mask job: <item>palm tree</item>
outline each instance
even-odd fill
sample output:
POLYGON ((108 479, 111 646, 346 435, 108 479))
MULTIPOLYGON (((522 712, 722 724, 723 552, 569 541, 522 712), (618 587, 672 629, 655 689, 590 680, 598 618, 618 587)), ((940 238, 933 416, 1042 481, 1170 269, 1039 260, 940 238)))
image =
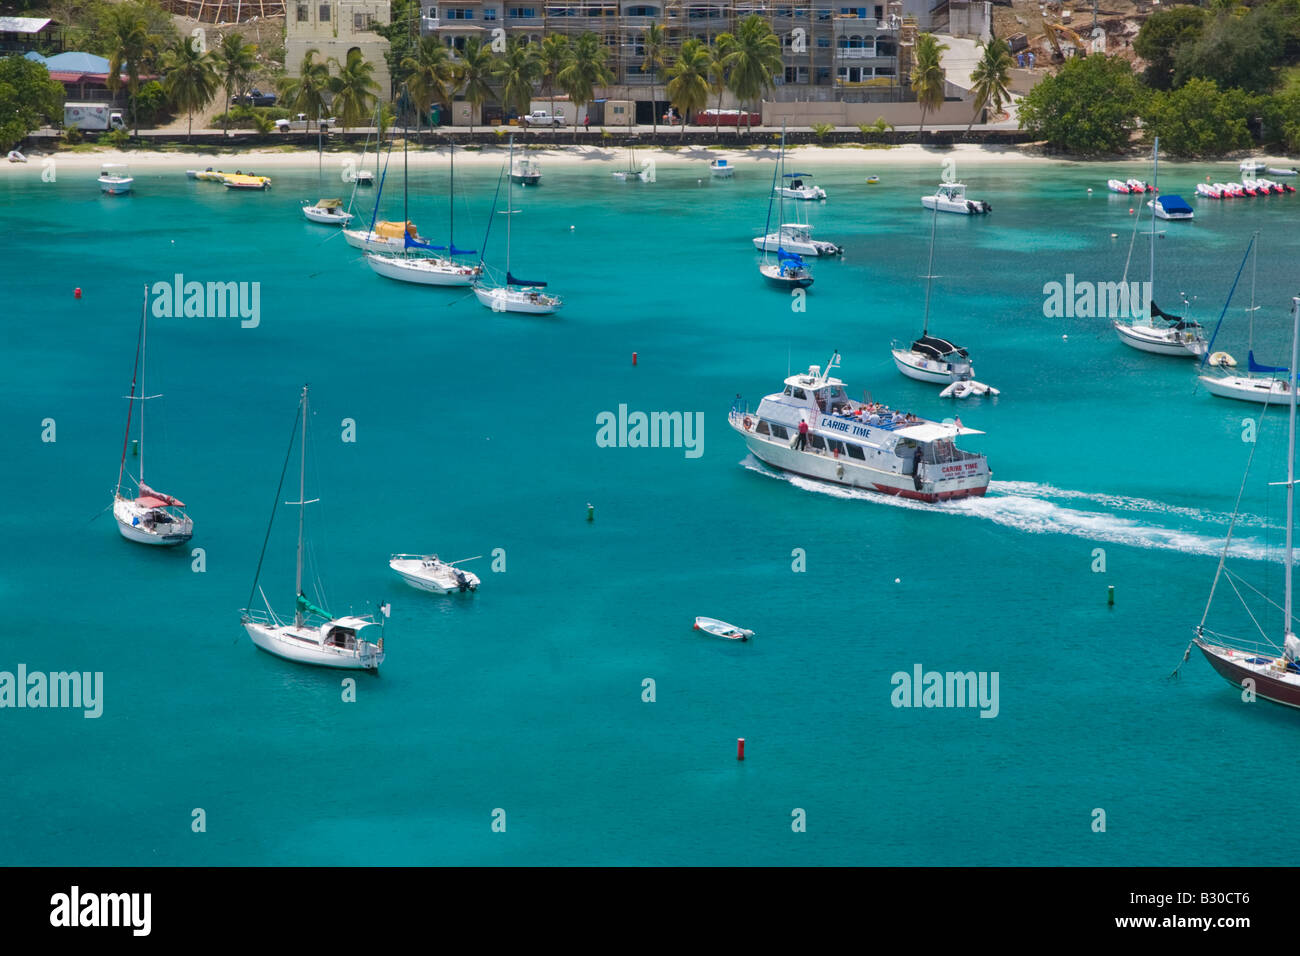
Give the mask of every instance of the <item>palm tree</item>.
POLYGON ((187 142, 192 134, 192 115, 195 110, 201 110, 208 105, 219 89, 220 81, 211 52, 197 48, 190 38, 183 38, 165 52, 161 59, 161 67, 165 74, 163 85, 173 107, 178 110, 184 110, 188 115, 187 142))
POLYGON ((667 47, 664 27, 658 23, 651 23, 644 32, 643 38, 644 58, 640 66, 642 72, 649 72, 651 76, 652 110, 653 131, 657 133, 657 119, 658 113, 655 95, 658 73, 666 66, 665 57, 667 47))
POLYGON ((506 52, 498 63, 498 76, 502 81, 502 104, 519 115, 530 112, 534 86, 540 78, 542 69, 536 45, 520 40, 517 36, 508 39, 506 52))
MULTIPOLYGON (((730 52, 729 86, 742 104, 758 100, 763 92, 773 86, 774 75, 783 68, 781 41, 773 32, 768 21, 758 14, 751 14, 740 21, 730 52)), ((747 132, 751 123, 746 115, 747 132)))
MULTIPOLYGON (((573 54, 568 35, 559 33, 546 36, 542 41, 538 58, 542 91, 550 96, 551 116, 555 116, 555 95, 559 75, 569 62, 573 54)), ((578 116, 574 115, 575 133, 578 122, 578 116)), ((553 137, 558 127, 552 125, 553 137)))
POLYGON ((911 87, 921 108, 921 122, 918 132, 923 132, 926 113, 942 106, 945 98, 946 72, 941 64, 941 53, 949 48, 946 44, 939 43, 936 37, 930 33, 920 33, 917 37, 914 56, 914 62, 910 77, 911 87))
POLYGON ((330 90, 334 94, 332 106, 344 131, 351 126, 358 126, 371 114, 380 90, 379 84, 373 79, 374 65, 365 60, 357 48, 348 53, 345 64, 339 64, 339 73, 330 80, 330 90))
POLYGON ((572 47, 572 55, 569 61, 557 76, 557 81, 575 106, 575 141, 577 129, 576 116, 594 97, 594 90, 597 85, 607 85, 614 82, 614 76, 607 64, 608 51, 595 33, 586 32, 578 36, 572 47))
POLYGON ((995 115, 1001 113, 1003 105, 1010 97, 1008 86, 1013 62, 1007 42, 993 38, 988 43, 982 44, 983 52, 980 60, 971 75, 976 106, 965 134, 970 132, 975 118, 983 106, 988 105, 995 115))
POLYGON ((232 31, 222 34, 216 56, 218 68, 222 76, 226 92, 227 104, 223 119, 223 132, 228 131, 230 104, 234 102, 235 96, 254 69, 256 64, 257 45, 246 43, 239 33, 232 31))
POLYGON ((735 40, 735 36, 727 31, 717 36, 713 44, 709 47, 710 59, 709 76, 711 89, 718 97, 715 118, 715 136, 720 135, 720 123, 722 96, 727 87, 735 40))
POLYGON ((489 84, 497 71, 496 59, 489 45, 485 45, 478 37, 469 37, 459 55, 454 74, 456 85, 462 89, 463 96, 471 105, 470 132, 473 133, 473 112, 481 107, 483 103, 495 96, 489 84))
POLYGON ((449 113, 451 105, 451 90, 455 81, 453 61, 447 47, 434 35, 422 38, 413 55, 405 57, 400 62, 401 67, 409 72, 406 81, 408 91, 421 117, 427 117, 435 100, 449 113))
POLYGON ((331 81, 328 64, 324 62, 314 60, 320 51, 311 48, 305 53, 296 77, 282 76, 277 82, 281 105, 294 112, 301 112, 311 121, 317 120, 326 115, 327 106, 326 99, 331 90, 331 81))
POLYGON ((709 73, 713 58, 708 47, 696 38, 690 38, 683 42, 678 56, 668 70, 669 80, 666 87, 666 93, 673 105, 678 108, 683 118, 681 134, 684 139, 686 118, 693 115, 707 104, 710 92, 709 73))
POLYGON ((121 73, 126 70, 132 126, 136 127, 135 98, 139 88, 142 62, 156 52, 158 38, 150 33, 147 20, 134 8, 126 6, 111 7, 104 18, 103 27, 108 33, 106 41, 110 50, 107 87, 116 94, 121 86, 121 73))

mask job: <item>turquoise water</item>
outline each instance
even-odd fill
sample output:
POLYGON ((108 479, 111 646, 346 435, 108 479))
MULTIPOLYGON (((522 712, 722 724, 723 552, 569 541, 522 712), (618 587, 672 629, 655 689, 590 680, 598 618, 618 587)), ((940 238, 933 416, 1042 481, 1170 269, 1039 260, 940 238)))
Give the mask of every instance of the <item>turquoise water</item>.
MULTIPOLYGON (((101 199, 89 169, 42 184, 37 168, 1 179, 7 372, 0 387, 9 464, 0 478, 6 556, 0 594, 21 621, 6 630, 0 669, 103 671, 104 716, 86 721, 78 711, 1 710, 0 756, 11 769, 3 831, 8 864, 1238 864, 1246 858, 1204 820, 1208 808, 1229 806, 1242 828, 1272 826, 1300 784, 1300 770, 1277 756, 1294 734, 1296 715, 1266 704, 1245 706, 1198 656, 1167 682, 1199 619, 1248 452, 1241 421, 1259 410, 1196 390, 1192 364, 1125 349, 1102 319, 1044 319, 1045 282, 1118 279, 1129 249, 1132 201, 1103 191, 1112 167, 971 165, 957 170, 992 216, 939 219, 931 329, 971 347, 979 376, 1003 394, 954 406, 893 370, 888 343, 919 331, 930 224, 916 197, 937 183, 941 164, 872 168, 873 153, 846 151, 842 164, 815 167, 831 201, 807 210, 820 235, 846 246, 844 261, 820 262, 804 313, 759 281, 750 239, 764 223, 770 164, 742 160, 734 182, 661 165, 656 185, 614 183, 601 164, 545 165, 542 187, 517 191, 512 272, 547 279, 568 304, 549 320, 495 315, 457 292, 401 285, 375 276, 335 234, 303 221, 297 207, 320 194, 315 166, 275 173, 272 193, 239 195, 168 172, 138 170, 135 196, 101 199), (995 479, 987 499, 917 507, 774 475, 750 459, 724 419, 737 392, 754 404, 792 369, 823 363, 836 348, 849 389, 934 418, 956 413, 986 434, 963 443, 988 454, 995 479), (382 676, 358 675, 356 703, 341 701, 341 673, 296 666, 255 650, 239 627, 303 381, 313 391, 309 531, 332 610, 392 602, 382 676), (207 571, 193 573, 189 553, 129 545, 103 513, 115 480, 143 284, 184 278, 261 283, 261 325, 245 330, 234 318, 153 318, 149 349, 148 481, 188 502, 207 571), (999 673, 1000 711, 893 708, 891 674, 925 668, 999 673), (596 415, 619 408, 705 413, 704 451, 597 447, 596 415), (403 586, 386 567, 395 550, 473 556, 483 587, 469 599, 428 596, 403 586), (707 640, 689 626, 702 613, 756 629, 749 644, 707 640), (807 811, 807 833, 791 832, 793 809, 807 811), (1106 811, 1107 833, 1091 832, 1093 808, 1106 811), (42 420, 56 420, 57 441, 41 442, 42 420), (193 809, 206 811, 207 832, 191 832, 193 809), (356 421, 356 443, 341 441, 343 419, 356 421)), ((1256 357, 1286 364, 1299 195, 1197 206, 1197 222, 1165 225, 1154 296, 1169 311, 1187 291, 1202 322, 1216 319, 1252 231, 1260 229, 1256 357)), ((1247 489, 1238 571, 1278 598, 1280 498, 1264 484, 1285 474, 1284 416, 1268 414, 1247 489)), ((279 507, 262 580, 282 613, 292 597, 294 509, 279 507)), ((457 244, 478 247, 497 172, 463 165, 457 244)), ((411 218, 438 237, 445 212, 440 172, 413 173, 411 218)), ((1187 195, 1210 168, 1162 165, 1162 186, 1187 195)), ((1236 308, 1218 344, 1245 360, 1244 314, 1236 308)), ((1252 862, 1291 863, 1286 845, 1253 843, 1252 862)), ((1137 239, 1131 278, 1146 279, 1146 239, 1137 239)), ((496 228, 488 261, 500 264, 502 230, 496 228)))

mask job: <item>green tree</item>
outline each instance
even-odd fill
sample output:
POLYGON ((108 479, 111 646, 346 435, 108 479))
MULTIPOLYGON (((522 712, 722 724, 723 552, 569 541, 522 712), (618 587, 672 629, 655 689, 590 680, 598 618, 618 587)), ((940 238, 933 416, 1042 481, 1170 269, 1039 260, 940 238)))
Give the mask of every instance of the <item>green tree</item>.
POLYGON ((371 115, 380 91, 379 84, 373 79, 374 65, 364 59, 359 50, 355 49, 348 53, 345 63, 339 65, 339 73, 330 79, 330 90, 333 95, 332 107, 343 129, 358 126, 371 115))
POLYGON ((1170 89, 1174 81, 1175 57, 1179 48, 1185 43, 1195 43, 1201 36, 1207 21, 1207 15, 1203 9, 1193 6, 1175 6, 1170 8, 1154 10, 1143 22, 1133 42, 1133 51, 1147 63, 1143 79, 1152 89, 1170 89))
POLYGON ((1052 147, 1082 154, 1116 153, 1128 146, 1144 96, 1128 62, 1119 57, 1092 55, 1067 60, 1056 75, 1045 77, 1020 100, 1018 110, 1020 126, 1048 142, 1052 147))
POLYGON ((498 77, 502 85, 502 104, 519 115, 525 115, 530 111, 534 88, 541 76, 541 66, 537 45, 512 37, 507 42, 506 52, 498 62, 498 77))
POLYGON ((1224 13, 1216 17, 1196 40, 1181 44, 1174 55, 1174 87, 1179 87, 1194 78, 1211 79, 1222 89, 1237 88, 1252 92, 1266 92, 1275 85, 1277 68, 1285 58, 1285 28, 1274 7, 1264 6, 1255 9, 1245 16, 1239 17, 1224 13))
POLYGON ((115 93, 121 89, 121 76, 125 69, 127 79, 128 99, 133 129, 138 132, 137 110, 135 98, 140 86, 140 78, 145 66, 145 59, 154 57, 159 43, 159 37, 149 32, 149 21, 133 3, 111 9, 104 19, 103 24, 107 34, 106 39, 109 45, 107 87, 115 93))
MULTIPOLYGON (((751 14, 740 21, 728 52, 728 83, 731 90, 742 104, 755 102, 774 85, 774 76, 783 69, 781 41, 773 32, 768 21, 759 14, 751 14)), ((746 130, 751 129, 748 112, 746 118, 746 130)))
POLYGON ((27 136, 44 125, 56 125, 62 121, 65 92, 62 84, 51 79, 45 66, 21 56, 12 55, 0 58, 0 149, 6 152, 16 146, 27 136))
POLYGON ((584 32, 572 44, 572 56, 556 78, 561 88, 569 97, 575 108, 575 141, 577 129, 577 116, 592 101, 596 85, 607 85, 614 82, 614 75, 607 65, 608 51, 595 33, 584 32))
POLYGON ((423 121, 427 121, 434 101, 441 105, 445 113, 450 114, 455 76, 454 65, 448 48, 435 36, 428 36, 423 38, 413 52, 400 62, 405 73, 407 89, 423 121))
POLYGON ((164 52, 160 62, 164 75, 163 87, 174 109, 185 112, 188 118, 187 141, 191 138, 193 111, 205 109, 220 89, 220 82, 213 55, 204 49, 191 38, 185 38, 176 42, 164 52))
POLYGON ((995 115, 1001 113, 1004 103, 1010 100, 1010 71, 1014 63, 1007 42, 993 38, 982 45, 982 55, 971 75, 975 105, 974 112, 966 131, 968 135, 976 117, 984 106, 989 106, 995 115))
POLYGON ((228 114, 237 94, 241 93, 245 84, 256 66, 256 45, 247 43, 242 35, 232 30, 221 35, 216 52, 217 66, 224 84, 227 102, 226 119, 223 119, 223 132, 228 132, 228 114))
POLYGON ((948 49, 947 45, 939 42, 932 33, 920 33, 917 38, 910 81, 912 91, 916 94, 921 110, 921 120, 919 132, 923 132, 927 113, 940 108, 945 100, 946 84, 946 72, 941 63, 943 51, 948 49))
POLYGON ((280 105, 293 113, 303 113, 311 124, 327 115, 327 99, 332 89, 332 83, 327 62, 315 60, 319 53, 317 49, 309 49, 304 55, 299 67, 297 76, 281 76, 276 83, 280 105))
POLYGON ((437 37, 421 37, 420 25, 421 11, 419 0, 390 0, 390 22, 386 25, 375 24, 371 29, 388 40, 390 44, 384 55, 388 66, 391 82, 390 96, 401 88, 403 83, 407 83, 412 96, 415 97, 414 86, 409 82, 413 71, 411 60, 418 62, 418 51, 427 39, 437 42, 437 37))
POLYGON ((1159 136, 1162 149, 1175 157, 1215 157, 1231 151, 1250 147, 1253 142, 1246 124, 1247 95, 1240 90, 1220 91, 1213 81, 1194 78, 1176 90, 1154 92, 1147 100, 1141 113, 1146 141, 1159 136))
MULTIPOLYGON (((573 53, 568 35, 556 33, 545 36, 540 45, 539 59, 540 77, 543 93, 549 96, 551 116, 555 116, 555 95, 559 82, 558 77, 571 60, 573 53)), ((579 118, 576 114, 573 118, 576 131, 579 118)), ((557 133, 557 127, 552 125, 552 137, 557 133)))
POLYGON ((454 69, 455 82, 471 106, 470 132, 473 133, 473 113, 489 100, 495 98, 495 94, 490 84, 497 71, 496 58, 489 46, 476 37, 469 37, 459 54, 454 69))
POLYGON ((697 38, 690 38, 684 41, 677 57, 668 68, 666 94, 683 119, 680 134, 683 138, 688 119, 706 106, 710 93, 709 72, 713 59, 708 47, 697 38))
POLYGON ((641 72, 647 72, 651 75, 652 128, 657 134, 657 122, 658 112, 655 93, 659 74, 666 67, 667 45, 664 27, 658 23, 652 23, 644 30, 643 39, 644 57, 640 65, 641 72))
POLYGON ((735 47, 735 36, 725 31, 717 36, 709 48, 710 57, 709 78, 711 90, 717 97, 717 110, 715 114, 715 136, 720 135, 720 123, 722 96, 728 85, 733 52, 735 47))

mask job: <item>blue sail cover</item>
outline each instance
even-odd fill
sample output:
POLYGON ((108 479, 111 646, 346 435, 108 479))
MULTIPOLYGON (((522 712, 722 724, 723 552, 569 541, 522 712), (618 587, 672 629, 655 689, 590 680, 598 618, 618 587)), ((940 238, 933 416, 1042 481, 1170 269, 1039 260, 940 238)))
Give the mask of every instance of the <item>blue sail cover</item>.
POLYGON ((788 178, 811 177, 812 175, 811 173, 801 172, 797 172, 793 173, 785 174, 783 178, 788 178))
POLYGON ((520 280, 507 271, 507 285, 513 285, 523 287, 531 287, 542 288, 546 287, 547 283, 542 281, 538 281, 520 280))
POLYGON ((1255 361, 1253 354, 1253 349, 1248 354, 1248 368, 1250 372, 1269 373, 1285 373, 1289 370, 1285 367, 1272 367, 1259 364, 1255 361))
POLYGON ((454 241, 450 248, 450 254, 454 256, 459 255, 469 255, 476 254, 478 250, 470 250, 460 249, 454 246, 454 241))
POLYGON ((446 247, 438 246, 434 246, 427 243, 418 241, 410 235, 409 231, 403 233, 404 237, 404 247, 407 249, 415 248, 433 251, 442 251, 446 247))
POLYGON ((779 262, 800 266, 804 265, 804 261, 801 255, 787 252, 783 247, 778 247, 777 253, 779 262))

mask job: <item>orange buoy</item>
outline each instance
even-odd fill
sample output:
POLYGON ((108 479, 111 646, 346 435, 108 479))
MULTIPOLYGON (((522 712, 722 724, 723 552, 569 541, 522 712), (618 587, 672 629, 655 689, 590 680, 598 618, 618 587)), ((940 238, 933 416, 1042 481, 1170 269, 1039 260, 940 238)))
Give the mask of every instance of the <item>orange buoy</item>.
POLYGON ((745 738, 738 738, 737 743, 737 761, 743 761, 744 759, 745 738))

